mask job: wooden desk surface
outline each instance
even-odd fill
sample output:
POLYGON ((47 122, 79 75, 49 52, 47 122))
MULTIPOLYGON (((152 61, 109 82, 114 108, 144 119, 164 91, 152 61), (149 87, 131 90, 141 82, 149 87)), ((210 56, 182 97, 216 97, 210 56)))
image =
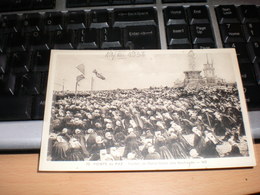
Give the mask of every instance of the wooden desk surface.
MULTIPOLYGON (((40 195, 63 194, 77 195, 90 194, 124 194, 147 194, 151 195, 156 194, 208 194, 250 194, 260 192, 260 168, 259 163, 255 168, 239 169, 205 170, 201 171, 176 171, 142 172, 121 172, 89 173, 47 173, 37 172, 38 164, 39 154, 19 154, 15 155, 12 154, 8 155, 0 155, 0 194, 6 195, 11 194, 19 195, 26 194, 40 195)), ((260 144, 254 144, 258 164, 260 161, 260 144)))

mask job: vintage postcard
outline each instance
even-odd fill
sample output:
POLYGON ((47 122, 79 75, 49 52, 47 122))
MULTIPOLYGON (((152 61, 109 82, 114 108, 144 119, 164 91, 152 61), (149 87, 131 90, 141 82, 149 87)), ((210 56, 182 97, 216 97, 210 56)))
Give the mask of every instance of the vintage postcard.
POLYGON ((52 50, 51 55, 47 94, 39 169, 41 171, 97 171, 154 170, 197 169, 238 167, 250 167, 256 165, 246 105, 235 50, 231 49, 210 49, 206 50, 131 50, 109 51, 86 51, 52 50))

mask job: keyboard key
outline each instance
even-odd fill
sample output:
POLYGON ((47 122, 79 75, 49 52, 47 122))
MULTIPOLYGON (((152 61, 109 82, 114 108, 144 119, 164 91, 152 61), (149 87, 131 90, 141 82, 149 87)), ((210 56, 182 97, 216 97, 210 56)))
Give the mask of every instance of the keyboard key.
POLYGON ((238 23, 240 22, 236 7, 233 5, 221 5, 216 8, 216 12, 218 21, 220 24, 229 23, 238 23))
POLYGON ((105 28, 109 27, 110 23, 109 19, 109 15, 107 11, 108 10, 93 10, 92 12, 91 10, 90 21, 90 28, 105 28))
POLYGON ((48 76, 48 72, 41 72, 41 92, 40 93, 44 95, 46 94, 47 88, 48 76))
POLYGON ((245 41, 244 34, 244 33, 240 24, 224 24, 220 26, 221 36, 222 34, 222 39, 224 43, 237 42, 241 42, 245 41))
POLYGON ((61 30, 64 28, 64 24, 63 15, 61 12, 46 12, 44 18, 44 23, 46 30, 50 31, 61 30))
POLYGON ((0 53, 2 53, 6 52, 8 44, 9 44, 8 41, 10 34, 11 33, 0 33, 0 53))
POLYGON ((256 78, 257 83, 260 87, 260 63, 255 62, 254 65, 254 70, 256 78))
POLYGON ((192 49, 192 44, 191 43, 189 44, 177 44, 168 46, 168 49, 192 49))
POLYGON ((212 34, 211 26, 208 24, 197 24, 195 25, 191 25, 191 35, 193 44, 204 43, 214 43, 213 32, 212 34))
POLYGON ((207 0, 185 0, 185 2, 207 2, 207 0))
POLYGON ((22 78, 21 85, 24 91, 24 94, 33 95, 37 95, 41 93, 42 78, 40 77, 42 76, 40 72, 36 72, 38 73, 27 73, 22 75, 22 78))
POLYGON ((158 37, 157 30, 155 26, 134 26, 130 27, 126 27, 124 34, 125 38, 125 48, 130 49, 156 49, 160 48, 158 41, 158 37))
POLYGON ((46 92, 47 82, 48 72, 30 72, 28 73, 19 73, 14 75, 15 77, 15 82, 14 95, 36 95, 45 94, 46 92))
POLYGON ((14 11, 27 10, 44 9, 50 9, 55 7, 55 0, 1 0, 0 7, 0 11, 14 11))
POLYGON ((240 72, 242 80, 244 85, 248 85, 253 84, 255 83, 255 79, 253 69, 253 67, 251 63, 239 63, 240 72))
POLYGON ((119 28, 104 28, 100 30, 100 34, 101 40, 100 38, 101 48, 104 49, 119 49, 123 47, 122 43, 122 36, 121 29, 119 28))
MULTIPOLYGON (((7 43, 6 35, 4 33, 0 33, 0 53, 3 53, 5 51, 6 41, 7 43)), ((8 35, 7 36, 8 38, 8 35)))
POLYGON ((42 120, 43 118, 44 113, 45 101, 45 96, 41 95, 36 95, 38 96, 33 97, 32 110, 32 119, 38 120, 42 120))
POLYGON ((1 94, 9 96, 12 96, 16 94, 16 75, 12 73, 7 74, 3 75, 0 78, 0 82, 2 86, 1 87, 1 94))
POLYGON ((85 0, 66 0, 66 7, 68 8, 79 7, 83 7, 87 6, 87 1, 85 0))
POLYGON ((162 0, 162 3, 175 3, 184 2, 184 0, 162 0))
POLYGON ((249 108, 249 110, 253 110, 260 107, 260 88, 259 86, 255 84, 255 85, 244 86, 244 90, 247 104, 249 108))
POLYGON ((12 0, 14 1, 9 0, 11 1, 11 10, 13 11, 24 10, 28 10, 32 9, 32 0, 28 0, 24 1, 25 0, 21 1, 23 0, 12 0))
POLYGON ((190 40, 189 31, 188 25, 172 25, 167 27, 167 39, 168 45, 175 45, 190 44, 190 40))
POLYGON ((23 73, 21 74, 16 74, 16 86, 15 84, 16 90, 15 89, 16 95, 31 95, 35 93, 37 94, 38 90, 36 93, 33 88, 34 84, 35 84, 33 79, 32 78, 32 74, 28 73, 23 73))
POLYGON ((7 47, 9 51, 25 51, 27 48, 27 42, 26 38, 24 34, 19 32, 17 32, 9 34, 8 38, 7 47))
POLYGON ((13 32, 17 32, 20 27, 19 28, 20 21, 19 23, 20 17, 18 15, 14 14, 9 14, 11 15, 2 15, 1 20, 1 29, 3 29, 3 32, 8 33, 13 32))
POLYGON ((260 20, 259 21, 260 16, 256 6, 254 5, 241 5, 240 7, 239 5, 239 9, 241 13, 241 19, 242 23, 253 22, 259 22, 260 20))
POLYGON ((22 26, 21 26, 24 32, 40 31, 42 28, 42 18, 41 14, 37 13, 32 13, 28 14, 23 14, 21 22, 22 24, 22 26))
POLYGON ((107 5, 109 4, 109 0, 89 0, 89 4, 92 6, 96 6, 107 5))
POLYGON ((57 1, 53 0, 32 0, 32 8, 35 9, 50 9, 55 8, 55 2, 57 1))
POLYGON ((6 72, 7 66, 7 58, 6 54, 0 54, 0 74, 4 74, 6 72))
POLYGON ((66 31, 59 30, 51 32, 51 40, 52 48, 57 49, 73 49, 74 47, 74 35, 73 31, 70 30, 66 31))
POLYGON ((69 11, 66 16, 67 29, 82 29, 86 28, 87 25, 86 14, 84 11, 69 11))
POLYGON ((191 6, 187 9, 188 11, 188 16, 190 25, 191 24, 195 24, 208 23, 210 22, 209 17, 208 10, 206 6, 191 6))
POLYGON ((136 8, 137 9, 115 9, 114 12, 114 20, 113 27, 124 27, 128 26, 147 25, 156 25, 156 11, 152 8, 144 8, 140 9, 136 8))
POLYGON ((133 0, 113 0, 112 3, 112 4, 117 5, 124 5, 131 4, 131 1, 133 0))
POLYGON ((76 31, 77 37, 76 35, 77 39, 76 48, 79 49, 95 49, 99 48, 99 29, 83 29, 85 30, 80 30, 76 31))
POLYGON ((1 95, 2 95, 5 89, 5 82, 6 80, 5 79, 6 75, 2 73, 0 73, 0 87, 1 95))
POLYGON ((45 79, 45 74, 49 73, 47 72, 31 72, 27 73, 21 73, 15 74, 15 82, 14 95, 20 96, 23 95, 37 95, 45 93, 45 91, 43 92, 46 88, 45 86, 42 86, 47 84, 44 79, 45 79))
POLYGON ((50 41, 49 34, 47 33, 36 31, 32 31, 34 32, 31 32, 27 34, 28 40, 27 44, 28 44, 31 50, 48 50, 50 47, 50 41))
POLYGON ((248 45, 245 43, 232 42, 234 43, 224 44, 225 49, 226 48, 235 48, 236 50, 237 56, 240 63, 245 63, 250 62, 250 60, 248 50, 248 45))
POLYGON ((45 71, 47 72, 49 68, 50 52, 50 50, 38 50, 40 51, 36 51, 32 52, 32 71, 37 72, 41 71, 41 72, 45 71))
POLYGON ((249 52, 251 57, 251 61, 254 63, 255 62, 260 62, 260 42, 252 42, 248 44, 249 46, 249 52))
POLYGON ((1 0, 0 3, 0 12, 4 12, 12 10, 11 9, 11 5, 10 0, 1 0))
POLYGON ((1 0, 0 3, 0 10, 1 12, 14 11, 27 10, 44 9, 50 9, 55 7, 55 0, 1 0))
POLYGON ((194 44, 193 47, 195 49, 207 49, 216 48, 216 45, 213 43, 201 43, 197 44, 194 44))
POLYGON ((23 74, 27 74, 23 72, 21 73, 14 73, 14 70, 12 74, 11 72, 12 77, 9 78, 12 78, 12 83, 11 81, 12 85, 10 85, 14 87, 13 88, 12 90, 10 86, 9 91, 13 91, 12 92, 11 94, 17 96, 24 95, 27 93, 23 90, 22 79, 23 81, 22 76, 23 74))
POLYGON ((8 97, 0 97, 0 108, 1 106, 0 113, 0 120, 27 120, 31 118, 31 111, 32 97, 28 96, 21 96, 17 97, 17 96, 10 97, 6 96, 8 97))
POLYGON ((186 24, 187 22, 186 16, 185 13, 184 7, 179 6, 177 7, 168 7, 165 9, 164 10, 164 15, 165 23, 168 27, 168 25, 181 24, 186 24))
POLYGON ((155 0, 134 0, 135 4, 148 4, 155 3, 155 0))
POLYGON ((205 2, 208 0, 162 0, 163 3, 174 3, 187 2, 205 2))
POLYGON ((10 65, 15 73, 24 72, 29 72, 30 68, 30 61, 29 61, 30 59, 28 54, 29 53, 24 51, 21 51, 17 52, 13 52, 11 53, 9 58, 10 60, 10 65))
POLYGON ((260 23, 248 23, 244 29, 245 29, 245 35, 246 39, 248 42, 251 41, 260 41, 260 23))

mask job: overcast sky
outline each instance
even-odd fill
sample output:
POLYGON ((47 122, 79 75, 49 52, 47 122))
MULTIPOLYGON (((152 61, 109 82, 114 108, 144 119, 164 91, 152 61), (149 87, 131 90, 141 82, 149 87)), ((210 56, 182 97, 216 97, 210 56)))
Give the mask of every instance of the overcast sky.
MULTIPOLYGON (((189 50, 176 51, 172 50, 161 50, 158 52, 152 51, 153 55, 147 51, 140 51, 136 56, 129 52, 138 52, 136 51, 62 51, 52 59, 52 71, 56 74, 54 78, 54 90, 61 90, 64 83, 64 90, 75 90, 76 77, 82 73, 76 68, 80 64, 84 64, 85 68, 85 78, 79 82, 78 90, 91 90, 91 77, 95 78, 93 85, 94 90, 107 90, 121 88, 121 89, 140 88, 144 88, 160 86, 173 86, 174 81, 184 79, 184 71, 190 70, 187 54, 189 50), (102 74, 106 79, 102 80, 96 77, 92 72, 95 68, 98 73, 102 74)), ((212 51, 206 50, 194 50, 195 56, 196 70, 200 70, 202 71, 201 75, 203 76, 203 66, 207 61, 207 52, 209 61, 213 61, 215 69, 215 74, 220 78, 222 78, 229 82, 234 82, 235 80, 230 54, 221 50, 216 50, 212 51)))

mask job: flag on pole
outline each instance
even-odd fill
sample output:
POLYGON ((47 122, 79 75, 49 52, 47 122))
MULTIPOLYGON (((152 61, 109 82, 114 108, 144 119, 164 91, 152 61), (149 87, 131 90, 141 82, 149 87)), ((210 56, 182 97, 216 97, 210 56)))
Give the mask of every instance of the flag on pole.
POLYGON ((93 72, 97 77, 103 80, 107 79, 102 75, 103 74, 98 73, 96 69, 94 69, 93 72))
POLYGON ((77 83, 82 80, 86 78, 85 77, 82 73, 80 76, 79 74, 76 78, 76 81, 77 83))
POLYGON ((85 66, 83 64, 79 64, 76 68, 84 75, 85 75, 85 66))

